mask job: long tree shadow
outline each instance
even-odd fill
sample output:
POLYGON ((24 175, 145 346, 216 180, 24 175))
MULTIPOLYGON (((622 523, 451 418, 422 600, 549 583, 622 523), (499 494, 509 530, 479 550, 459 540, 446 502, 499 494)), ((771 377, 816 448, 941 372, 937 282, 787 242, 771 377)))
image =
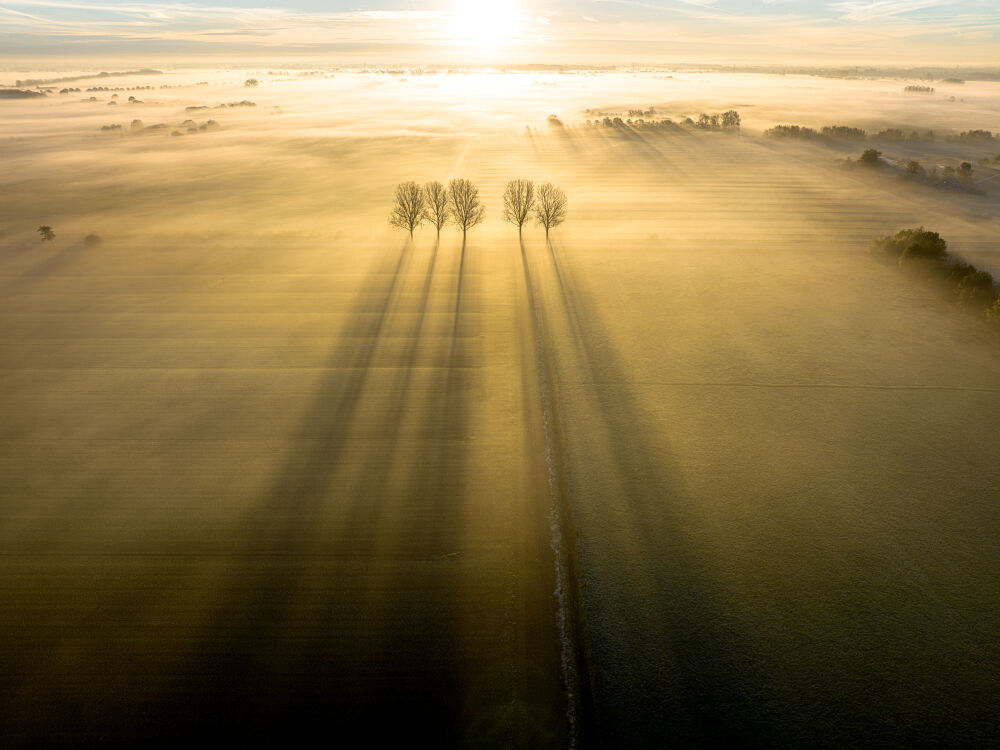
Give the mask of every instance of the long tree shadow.
POLYGON ((445 738, 458 730, 454 708, 461 705, 461 664, 446 657, 456 651, 454 593, 443 589, 449 575, 439 574, 459 542, 464 450, 465 392, 455 381, 465 353, 457 334, 440 338, 447 352, 443 380, 429 386, 437 402, 421 404, 413 383, 437 259, 435 247, 415 296, 402 290, 407 270, 415 261, 410 243, 370 272, 340 332, 340 344, 334 348, 288 456, 243 531, 244 543, 222 593, 192 650, 193 664, 166 698, 150 708, 153 733, 165 737, 220 736, 257 742, 320 736, 351 744, 365 739, 392 742, 432 737, 445 738), (407 323, 389 387, 375 377, 379 347, 399 343, 389 332, 392 316, 407 323), (398 421, 408 412, 437 416, 418 426, 402 470, 398 421), (430 544, 386 532, 389 512, 393 529, 426 529, 429 520, 440 519, 430 544), (424 608, 435 608, 436 616, 426 618, 424 608))
POLYGON ((590 726, 581 738, 581 746, 603 747, 722 746, 771 746, 777 740, 768 707, 768 690, 753 666, 749 646, 718 587, 685 532, 684 509, 693 502, 668 451, 665 438, 654 431, 594 303, 567 270, 554 245, 549 242, 537 262, 542 269, 538 277, 552 279, 551 314, 563 318, 572 353, 566 362, 556 361, 556 398, 562 403, 591 404, 599 424, 588 424, 586 430, 562 424, 560 430, 577 465, 594 467, 609 450, 613 465, 575 475, 568 464, 569 491, 579 530, 582 619, 587 624, 585 649, 592 699, 590 726))
MULTIPOLYGON (((42 283, 54 273, 58 272, 71 265, 80 257, 80 253, 87 249, 85 243, 81 240, 62 247, 56 250, 51 250, 40 259, 23 270, 3 286, 6 292, 16 292, 19 288, 42 283)), ((34 247, 25 243, 25 247, 34 247)))

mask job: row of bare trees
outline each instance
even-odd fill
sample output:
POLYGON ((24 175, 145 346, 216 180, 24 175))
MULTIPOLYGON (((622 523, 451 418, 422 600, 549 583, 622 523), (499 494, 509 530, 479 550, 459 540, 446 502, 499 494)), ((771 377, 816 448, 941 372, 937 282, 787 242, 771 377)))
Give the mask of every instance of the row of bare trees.
MULTIPOLYGON (((434 226, 438 236, 445 225, 452 223, 463 232, 463 240, 469 229, 481 223, 485 217, 485 207, 480 200, 478 188, 468 179, 451 179, 446 187, 436 180, 421 186, 412 181, 399 184, 396 188, 393 207, 388 220, 391 225, 408 231, 412 239, 414 230, 424 222, 434 226)), ((517 227, 520 234, 529 218, 534 215, 537 223, 544 227, 547 237, 551 229, 562 223, 566 217, 567 200, 564 191, 547 182, 536 189, 532 180, 517 179, 508 182, 503 195, 503 219, 517 227)))

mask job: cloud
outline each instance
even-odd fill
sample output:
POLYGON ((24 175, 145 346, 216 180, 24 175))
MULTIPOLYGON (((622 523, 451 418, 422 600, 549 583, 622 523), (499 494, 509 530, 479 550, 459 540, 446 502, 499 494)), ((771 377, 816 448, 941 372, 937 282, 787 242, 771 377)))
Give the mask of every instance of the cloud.
MULTIPOLYGON (((515 36, 503 54, 518 46, 536 59, 588 55, 593 50, 614 48, 630 59, 629 45, 636 44, 666 59, 676 60, 681 53, 695 61, 729 55, 742 59, 778 59, 796 55, 838 55, 865 62, 905 53, 914 61, 969 59, 974 50, 979 60, 1000 29, 1000 15, 992 0, 821 0, 825 5, 797 0, 760 0, 738 12, 733 0, 594 0, 587 10, 613 11, 613 15, 584 15, 538 8, 530 15, 519 16, 515 36)), ((68 51, 107 40, 134 47, 182 49, 186 43, 193 53, 210 45, 216 50, 349 49, 358 51, 396 49, 400 55, 429 50, 459 47, 452 10, 378 10, 324 11, 293 10, 287 7, 239 7, 220 4, 192 5, 181 1, 109 0, 0 0, 0 49, 9 55, 34 48, 43 52, 68 51)))
POLYGON ((867 21, 888 18, 930 8, 952 5, 958 0, 843 0, 829 4, 830 8, 842 14, 846 20, 855 21, 867 21))

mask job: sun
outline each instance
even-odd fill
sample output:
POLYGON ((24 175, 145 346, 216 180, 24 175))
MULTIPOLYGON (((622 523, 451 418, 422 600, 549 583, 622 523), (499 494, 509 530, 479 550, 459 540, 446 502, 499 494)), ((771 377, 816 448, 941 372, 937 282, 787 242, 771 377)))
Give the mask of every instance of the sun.
POLYGON ((457 0, 455 4, 455 18, 454 33, 456 38, 466 44, 483 48, 495 48, 508 42, 517 35, 518 17, 516 4, 510 0, 457 0))

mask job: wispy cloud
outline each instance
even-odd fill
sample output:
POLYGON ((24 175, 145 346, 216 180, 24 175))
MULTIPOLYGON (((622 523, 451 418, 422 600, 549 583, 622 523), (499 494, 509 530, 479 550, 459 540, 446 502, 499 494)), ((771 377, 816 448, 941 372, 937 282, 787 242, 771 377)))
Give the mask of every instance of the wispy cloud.
MULTIPOLYGON (((889 50, 909 50, 913 61, 925 59, 936 50, 966 51, 975 47, 981 59, 989 59, 990 41, 1000 38, 1000 11, 993 0, 707 0, 592 0, 585 8, 594 14, 581 15, 576 0, 544 0, 557 9, 537 7, 528 12, 528 0, 522 0, 525 12, 516 19, 516 44, 539 53, 579 55, 616 45, 630 55, 629 44, 660 50, 671 60, 682 50, 698 50, 703 58, 726 50, 759 50, 761 55, 851 55, 854 59, 871 60, 889 50)), ((94 0, 0 0, 0 49, 11 44, 22 50, 46 44, 47 50, 87 40, 111 40, 134 46, 169 42, 176 49, 188 42, 197 50, 212 42, 217 50, 230 49, 332 48, 345 44, 357 49, 396 46, 400 49, 455 47, 463 43, 456 36, 455 11, 430 8, 415 0, 411 10, 381 10, 362 0, 357 10, 322 11, 287 7, 238 7, 243 0, 207 0, 216 4, 193 5, 183 0, 94 0)))
POLYGON ((843 0, 829 4, 830 8, 842 14, 843 18, 852 21, 867 21, 888 18, 931 8, 954 5, 958 0, 843 0))

